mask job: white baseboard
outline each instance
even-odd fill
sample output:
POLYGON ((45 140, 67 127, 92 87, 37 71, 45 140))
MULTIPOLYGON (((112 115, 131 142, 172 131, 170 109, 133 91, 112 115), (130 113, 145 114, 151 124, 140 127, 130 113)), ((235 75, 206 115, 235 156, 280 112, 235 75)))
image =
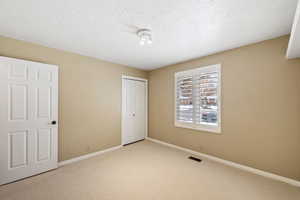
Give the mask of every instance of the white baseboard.
POLYGON ((157 143, 174 148, 202 157, 227 165, 233 167, 246 171, 259 175, 269 178, 279 181, 287 183, 294 186, 300 187, 300 181, 281 176, 271 173, 267 172, 257 169, 243 165, 229 161, 213 156, 198 152, 194 151, 190 149, 185 148, 158 140, 151 138, 147 137, 146 139, 153 142, 157 143))
POLYGON ((67 160, 59 162, 58 165, 59 167, 62 166, 76 162, 86 159, 96 156, 112 151, 116 150, 122 147, 122 145, 117 146, 113 147, 107 149, 95 152, 81 156, 77 157, 67 160))

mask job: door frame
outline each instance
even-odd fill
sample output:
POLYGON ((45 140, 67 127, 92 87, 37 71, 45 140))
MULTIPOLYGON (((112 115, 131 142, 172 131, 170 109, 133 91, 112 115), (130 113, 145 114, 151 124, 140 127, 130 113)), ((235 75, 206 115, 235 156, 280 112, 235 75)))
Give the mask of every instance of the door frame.
POLYGON ((145 138, 148 137, 148 80, 143 78, 137 77, 132 76, 122 75, 121 80, 122 78, 122 101, 121 99, 122 103, 121 120, 121 145, 124 145, 124 139, 123 141, 124 132, 124 128, 125 126, 123 116, 124 118, 125 110, 125 103, 124 99, 125 95, 125 80, 132 80, 145 82, 146 88, 146 113, 145 120, 146 118, 145 129, 146 129, 145 138))

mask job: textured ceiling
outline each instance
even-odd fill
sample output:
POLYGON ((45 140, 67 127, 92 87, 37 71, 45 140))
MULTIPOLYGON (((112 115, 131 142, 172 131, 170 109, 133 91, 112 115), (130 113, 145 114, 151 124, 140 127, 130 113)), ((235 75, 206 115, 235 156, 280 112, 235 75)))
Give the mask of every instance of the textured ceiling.
POLYGON ((0 35, 40 44, 46 46, 69 51, 117 63, 148 70, 214 53, 252 43, 276 37, 290 33, 297 2, 297 0, 186 0, 179 1, 175 0, 51 0, 47 1, 41 0, 0 0, 0 35), (153 35, 153 44, 149 46, 140 46, 135 33, 138 27, 152 29, 153 35))

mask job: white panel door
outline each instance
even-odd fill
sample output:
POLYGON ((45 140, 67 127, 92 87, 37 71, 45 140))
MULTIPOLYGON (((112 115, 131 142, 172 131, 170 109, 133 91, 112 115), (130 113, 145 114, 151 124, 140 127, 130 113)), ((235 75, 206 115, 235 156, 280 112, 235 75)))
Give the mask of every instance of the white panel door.
POLYGON ((123 95, 122 99, 123 103, 122 114, 123 112, 122 121, 122 145, 127 144, 135 142, 143 139, 146 137, 147 127, 147 85, 145 81, 127 79, 123 79, 123 95))
POLYGON ((52 169, 57 168, 57 162, 58 112, 58 68, 57 66, 4 57, 0 57, 0 137, 0 185, 47 171, 52 169))

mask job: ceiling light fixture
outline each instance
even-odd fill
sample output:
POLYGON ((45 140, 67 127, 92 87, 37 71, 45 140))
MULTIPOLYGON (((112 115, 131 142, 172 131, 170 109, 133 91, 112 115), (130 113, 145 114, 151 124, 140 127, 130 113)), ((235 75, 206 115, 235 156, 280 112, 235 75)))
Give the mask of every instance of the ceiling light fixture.
POLYGON ((137 32, 137 34, 140 39, 140 45, 148 44, 152 44, 152 39, 151 30, 149 29, 139 29, 137 32))

